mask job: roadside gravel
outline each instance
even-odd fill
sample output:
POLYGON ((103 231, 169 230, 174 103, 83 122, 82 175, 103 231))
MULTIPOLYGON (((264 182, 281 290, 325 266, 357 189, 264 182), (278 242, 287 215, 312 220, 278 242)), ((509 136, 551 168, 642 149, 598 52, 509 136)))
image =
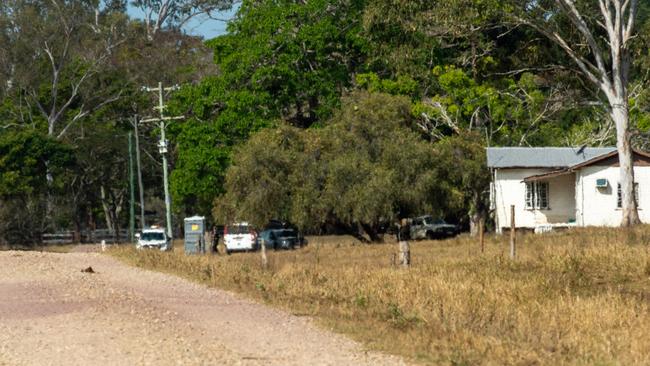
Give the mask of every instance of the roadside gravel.
POLYGON ((174 276, 130 267, 100 253, 52 253, 0 251, 0 365, 307 365, 404 365, 404 361, 399 358, 365 350, 358 343, 315 327, 309 318, 296 316, 243 299, 231 293, 198 285, 174 276), (95 273, 81 272, 90 265, 95 273))

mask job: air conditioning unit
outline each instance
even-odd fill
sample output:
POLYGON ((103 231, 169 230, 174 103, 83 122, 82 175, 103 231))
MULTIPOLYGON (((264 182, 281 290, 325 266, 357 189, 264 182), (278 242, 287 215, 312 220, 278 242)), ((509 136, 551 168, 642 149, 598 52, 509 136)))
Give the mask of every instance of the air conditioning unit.
POLYGON ((596 180, 596 188, 606 188, 609 186, 608 181, 608 180, 604 178, 601 178, 596 180))

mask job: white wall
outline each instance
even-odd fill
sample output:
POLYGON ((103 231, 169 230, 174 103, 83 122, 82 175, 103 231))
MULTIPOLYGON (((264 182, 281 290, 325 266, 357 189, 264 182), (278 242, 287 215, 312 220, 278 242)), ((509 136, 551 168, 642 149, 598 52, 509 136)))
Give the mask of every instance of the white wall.
POLYGON ((549 179, 549 210, 533 210, 525 209, 525 183, 522 182, 524 178, 534 175, 545 173, 551 171, 550 169, 499 169, 495 172, 494 183, 494 202, 496 225, 500 233, 502 227, 510 227, 510 205, 515 205, 515 226, 520 227, 527 227, 532 228, 539 224, 554 223, 565 223, 572 219, 576 219, 575 180, 574 173, 549 179))
MULTIPOLYGON (((584 226, 619 226, 622 219, 622 211, 617 208, 617 185, 619 181, 620 173, 619 167, 605 166, 589 166, 580 170, 577 179, 576 192, 578 223, 584 226), (608 189, 596 188, 596 180, 602 178, 607 179, 609 183, 608 189)), ((635 180, 638 184, 639 190, 638 194, 639 200, 639 215, 642 222, 650 224, 650 167, 642 166, 634 167, 635 180)))

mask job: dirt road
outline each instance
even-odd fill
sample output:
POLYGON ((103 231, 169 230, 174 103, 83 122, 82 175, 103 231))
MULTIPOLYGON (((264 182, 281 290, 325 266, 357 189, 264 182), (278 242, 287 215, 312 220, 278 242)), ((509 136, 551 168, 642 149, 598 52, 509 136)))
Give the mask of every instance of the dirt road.
POLYGON ((367 352, 358 344, 344 337, 316 328, 308 318, 296 316, 245 300, 227 292, 204 287, 173 276, 130 267, 100 253, 72 253, 64 254, 8 251, 0 253, 0 365, 399 365, 404 363, 401 359, 373 352, 367 352), (91 265, 95 273, 80 272, 91 265))

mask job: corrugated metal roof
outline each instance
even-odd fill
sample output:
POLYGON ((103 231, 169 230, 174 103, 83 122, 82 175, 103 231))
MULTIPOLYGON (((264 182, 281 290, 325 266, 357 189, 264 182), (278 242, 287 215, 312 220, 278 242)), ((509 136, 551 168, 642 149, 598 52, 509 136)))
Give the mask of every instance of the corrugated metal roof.
POLYGON ((535 147, 531 148, 525 147, 491 147, 487 149, 487 165, 491 168, 530 168, 534 167, 543 168, 560 168, 572 166, 611 152, 617 149, 615 147, 595 148, 588 147, 581 150, 579 147, 535 147))

